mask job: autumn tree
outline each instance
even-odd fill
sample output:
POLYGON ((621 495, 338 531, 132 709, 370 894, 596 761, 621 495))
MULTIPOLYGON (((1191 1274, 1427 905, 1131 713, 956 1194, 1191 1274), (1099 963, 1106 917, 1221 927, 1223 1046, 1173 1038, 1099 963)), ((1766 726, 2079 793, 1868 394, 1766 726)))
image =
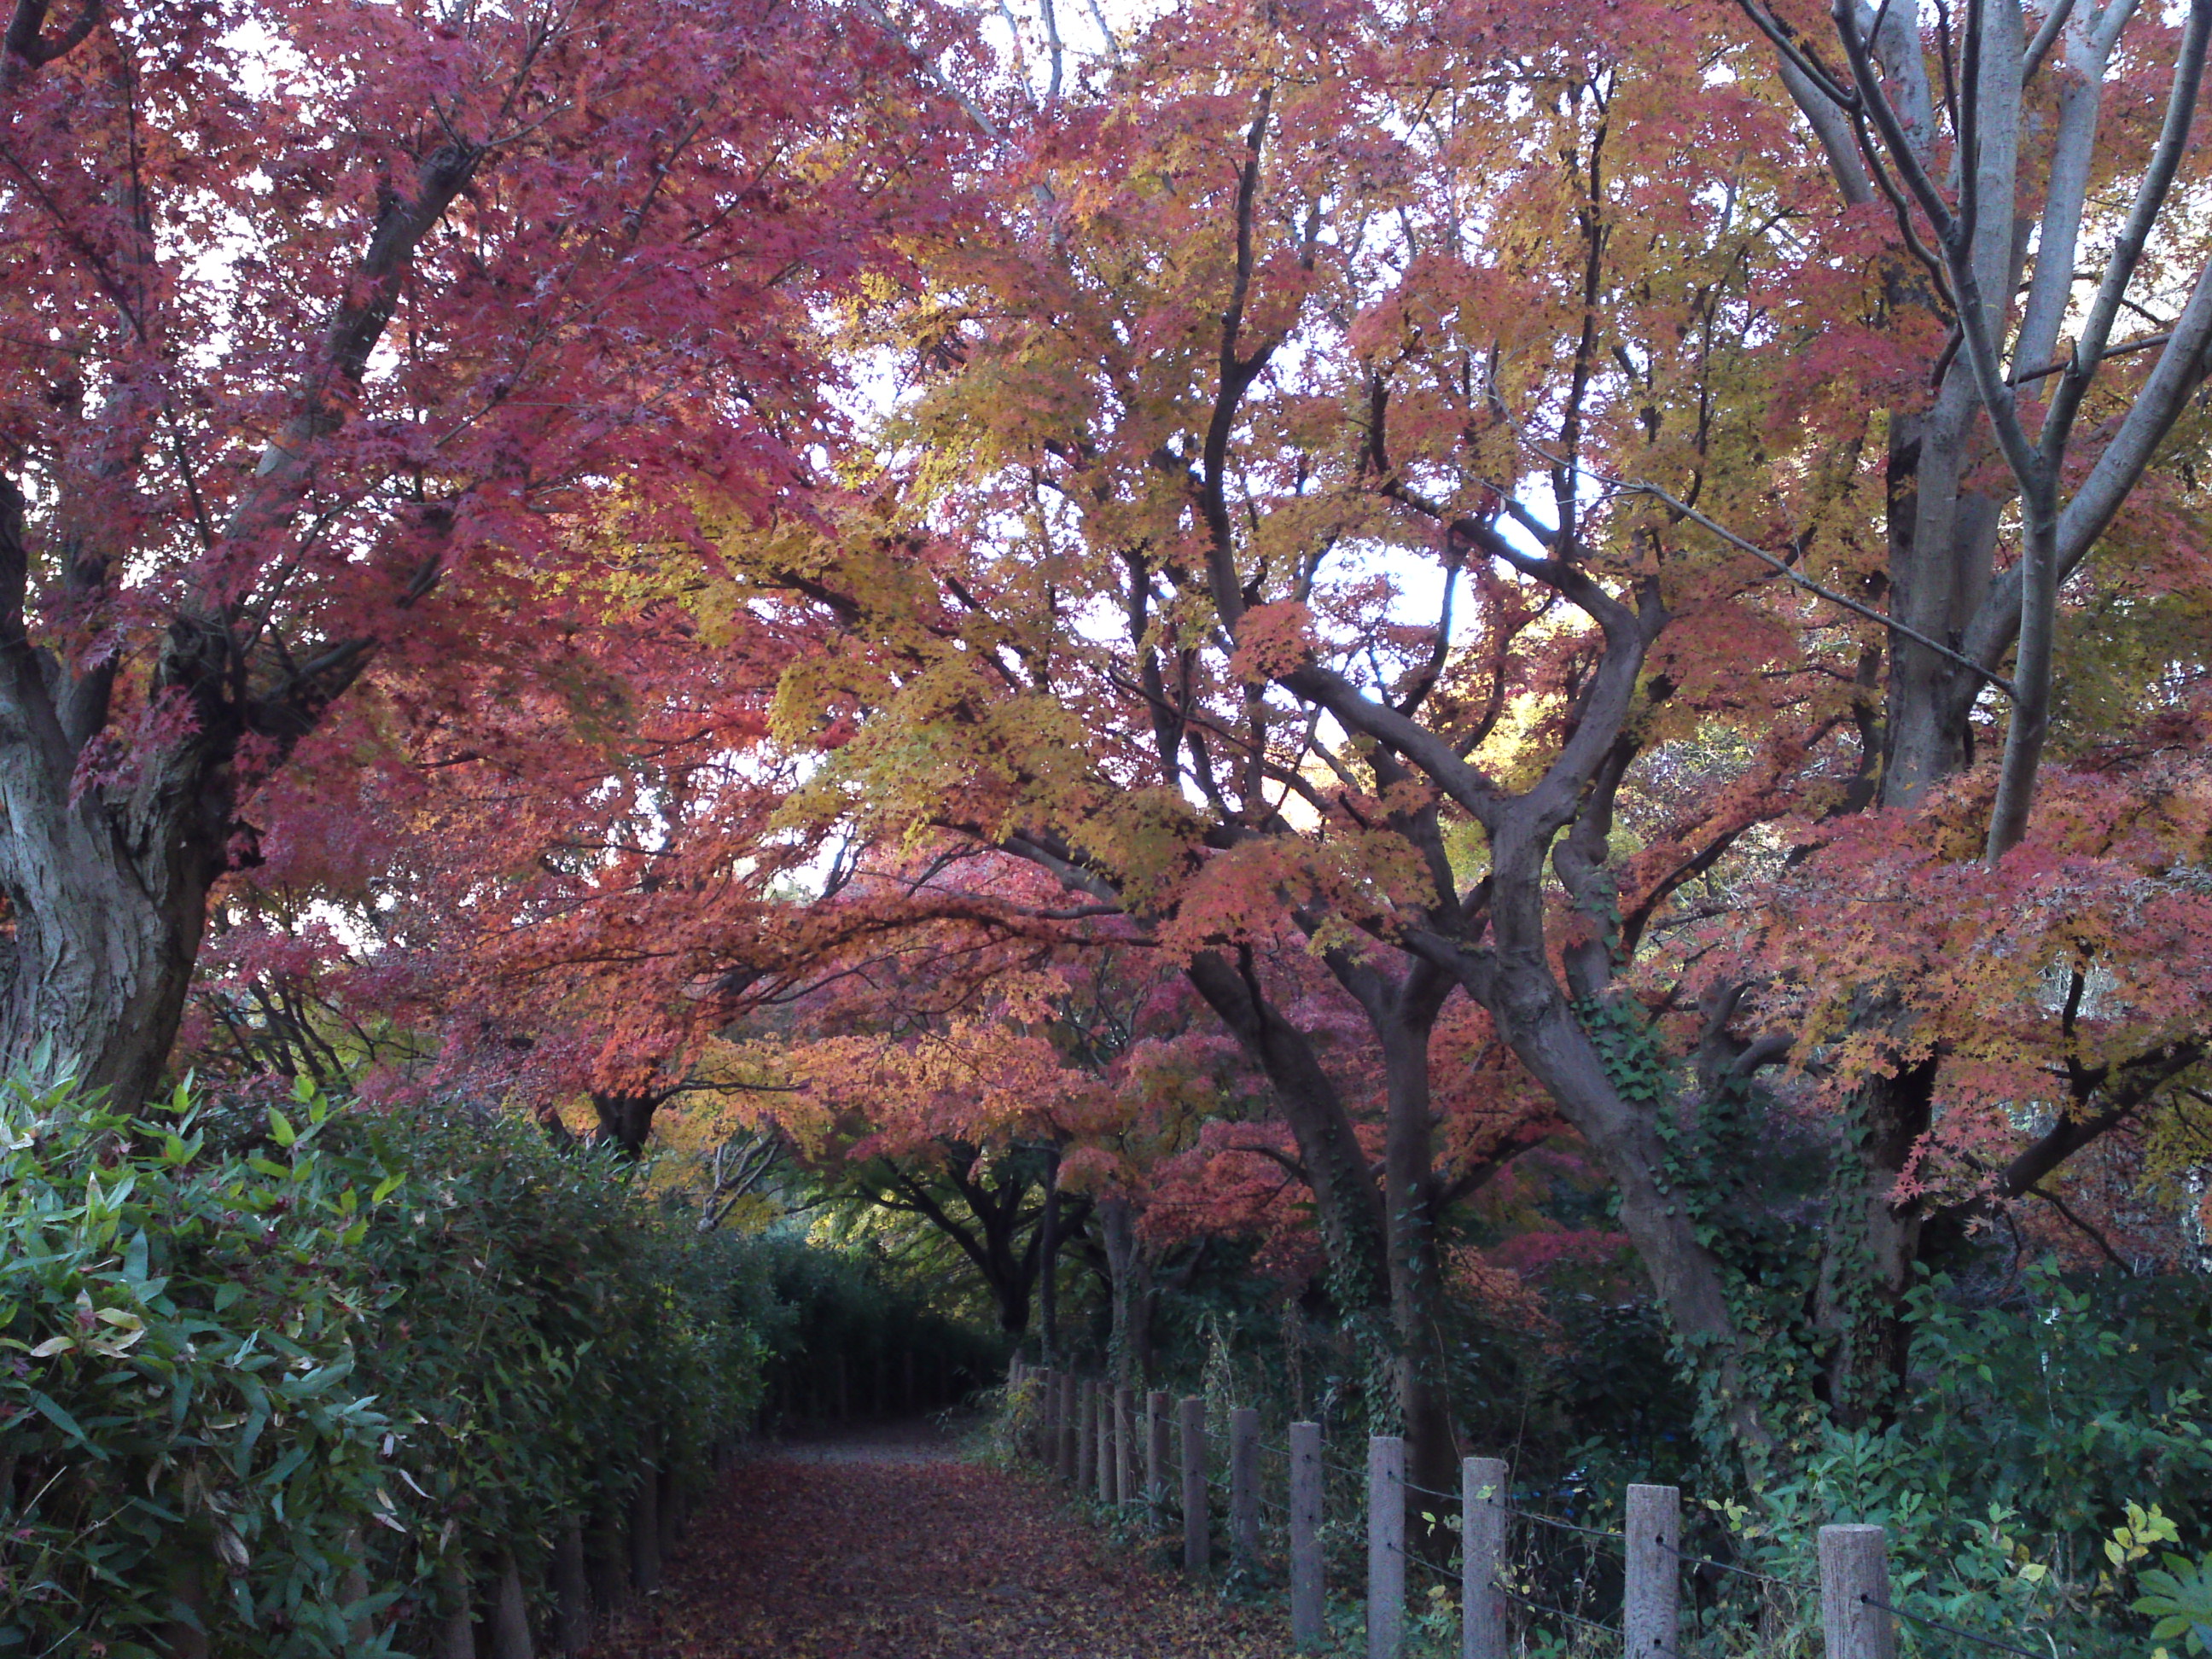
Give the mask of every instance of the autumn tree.
MULTIPOLYGON (((1000 240, 948 252, 906 327, 915 370, 872 489, 823 549, 738 550, 739 590, 834 620, 837 646, 786 678, 782 732, 823 748, 803 802, 818 821, 933 826, 1025 856, 1170 948, 1279 1090, 1340 1272, 1412 1275, 1433 1245, 1431 1024, 1461 994, 1590 1147, 1719 1426, 1758 1467, 1804 1423, 1878 1420, 1901 1375, 1901 1297, 1928 1249, 2155 1102, 2199 1056, 2202 913, 2201 643, 2136 653, 2143 705, 2073 735, 2063 777, 2045 763, 2054 635, 2071 616, 2086 656, 2126 650, 2085 625, 2102 595, 2202 595, 2203 540, 2179 447, 2203 367, 2200 231, 2182 219, 2203 28, 2121 6, 2036 12, 1988 0, 1960 17, 1887 7, 1875 42, 1845 7, 1832 47, 1792 11, 1443 8, 1410 28, 1382 8, 1279 4, 1168 18, 1085 96, 994 120, 1029 145, 1003 196, 1000 240), (1392 1075, 1395 1141, 1378 1185, 1316 1045, 1255 970, 1256 947, 1289 929, 1360 1004, 1392 1075), (1749 1152, 1817 1107, 1823 1184, 1789 1190, 1749 1152), (1937 1125, 1980 1124, 1971 1191, 1927 1197, 1937 1125), (1996 1012, 2026 1061, 1999 1073, 1982 1035, 1996 1012), (2132 307, 2154 331, 2118 349, 2109 331, 2132 307), (2081 248, 2110 240, 2112 259, 2077 281, 2081 248), (2075 307, 2087 319, 2069 355, 2055 342, 2075 307)), ((1419 1303, 1397 1297, 1394 1343, 1419 1377, 1419 1303)))
POLYGON ((805 447, 828 433, 813 318, 868 265, 888 270, 886 233, 923 207, 956 126, 927 118, 905 44, 866 17, 816 5, 401 6, 82 4, 55 16, 43 0, 17 0, 0 52, 0 253, 9 270, 0 429, 0 787, 11 830, 0 851, 10 942, 0 1056, 46 1061, 130 1097, 151 1085, 175 1029, 214 883, 258 857, 246 803, 373 666, 406 671, 463 696, 491 645, 541 623, 535 607, 564 575, 621 567, 646 539, 701 542, 688 503, 711 480, 720 512, 758 513, 809 482, 805 447))
MULTIPOLYGON (((1241 185, 1188 142, 1230 117, 1210 53, 1236 53, 1241 21, 1229 15, 1152 42, 1126 84, 1155 94, 1071 116, 1049 165, 1017 176, 1011 201, 1047 210, 1034 234, 945 265, 947 294, 919 321, 928 361, 951 368, 890 441, 924 457, 913 494, 852 511, 845 544, 825 555, 758 544, 731 550, 759 588, 819 608, 856 637, 850 648, 797 668, 787 682, 787 737, 841 736, 855 713, 865 718, 793 810, 888 829, 907 815, 1024 856, 1158 935, 1260 1068, 1296 1131, 1298 1177, 1313 1189, 1337 1308, 1364 1334, 1378 1409, 1407 1421, 1423 1480, 1443 1481, 1455 1453, 1437 1325, 1437 1234, 1441 1213, 1528 1137, 1531 1119, 1512 1109, 1491 1114, 1500 1134, 1439 1141, 1445 1111, 1431 1085, 1431 1038, 1455 986, 1433 968, 1368 947, 1358 927, 1389 908, 1370 860, 1380 855, 1389 882, 1425 866, 1362 817, 1401 811, 1448 864, 1433 804, 1367 798, 1316 818, 1284 793, 1312 757, 1304 738, 1241 696, 1225 715, 1175 702, 1226 665, 1206 663, 1202 617, 1151 583, 1152 551, 1176 568, 1181 467, 1200 446, 1180 437, 1214 349, 1190 325, 1209 302, 1217 254, 1199 229, 1241 185), (1364 1024, 1375 1066, 1332 1069, 1320 1028, 1346 1013, 1364 1024), (900 511, 945 515, 959 529, 925 548, 878 524, 900 511), (1380 1168, 1358 1133, 1370 1076, 1389 1105, 1380 1168), (1091 467, 1073 486, 1011 458, 1091 467), (1314 999, 1294 961, 1323 965, 1334 998, 1314 999), (1005 335, 962 331, 963 311, 1008 321, 1005 335)), ((1361 66, 1302 42, 1339 103, 1301 116, 1329 167, 1366 139, 1320 136, 1358 102, 1361 66)), ((1536 612, 1492 583, 1505 641, 1535 623, 1536 612)), ((1490 690, 1500 708, 1511 687, 1501 672, 1490 690)))

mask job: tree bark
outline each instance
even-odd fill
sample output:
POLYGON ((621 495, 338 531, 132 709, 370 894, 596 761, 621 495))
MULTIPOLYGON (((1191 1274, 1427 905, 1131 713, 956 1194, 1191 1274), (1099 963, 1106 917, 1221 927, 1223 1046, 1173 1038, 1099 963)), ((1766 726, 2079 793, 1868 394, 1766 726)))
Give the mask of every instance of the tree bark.
POLYGON ((1897 1204, 1893 1194, 1912 1152, 1931 1125, 1936 1062, 1930 1058, 1896 1073, 1872 1079, 1856 1091, 1845 1111, 1827 1203, 1812 1322, 1823 1343, 1817 1391, 1832 1419, 1845 1429, 1884 1424, 1893 1412, 1905 1376, 1908 1334, 1904 1322, 1905 1301, 1920 1253, 1923 1218, 1917 1206, 1897 1204))
POLYGON ((1389 1277, 1382 1209, 1368 1166, 1340 1095, 1308 1039, 1262 995, 1248 952, 1237 966, 1218 951, 1196 952, 1185 970, 1192 983, 1268 1079, 1299 1147, 1306 1178, 1315 1195, 1316 1218, 1331 1274, 1330 1291, 1347 1317, 1368 1312, 1387 1316, 1389 1277))
POLYGON ((599 1510, 585 1535, 585 1570, 594 1613, 603 1620, 627 1606, 630 1595, 629 1547, 622 1505, 607 1497, 603 1485, 599 1510))
MULTIPOLYGON (((1269 1080, 1299 1149, 1303 1172, 1315 1199, 1316 1216, 1328 1265, 1329 1295, 1368 1368, 1363 1385, 1370 1425, 1405 1424, 1408 1405, 1419 1413, 1433 1458, 1441 1420, 1443 1445, 1449 1445, 1448 1407, 1440 1413, 1433 1389, 1441 1379, 1437 1370, 1404 1364, 1395 1290, 1415 1281, 1395 1272, 1389 1205, 1376 1187, 1340 1096, 1305 1035, 1285 1019, 1262 993, 1249 950, 1234 967, 1218 952, 1197 952, 1185 969, 1189 979, 1269 1080)), ((1408 1325, 1422 1323, 1419 1313, 1408 1312, 1408 1325)))
POLYGON ((1059 1156, 1056 1147, 1049 1153, 1039 1233, 1040 1362, 1048 1367, 1056 1366, 1059 1351, 1057 1277, 1059 1251, 1061 1243, 1060 1215, 1062 1199, 1058 1182, 1059 1156))
POLYGON ((632 1496, 629 1530, 631 1582, 638 1594, 649 1595, 658 1592, 661 1580, 660 1528, 659 1511, 659 1480, 650 1456, 642 1463, 632 1496))
POLYGON ((593 1090, 590 1094, 598 1124, 598 1137, 616 1147, 623 1158, 633 1160, 640 1158, 651 1133, 654 1116, 664 1096, 650 1091, 593 1090))
POLYGON ((1126 1195, 1114 1194, 1099 1199, 1096 1205, 1102 1246, 1107 1264, 1110 1291, 1110 1318, 1109 1344, 1109 1377, 1116 1386, 1133 1387, 1138 1380, 1133 1331, 1136 1313, 1141 1250, 1136 1237, 1134 1206, 1126 1195))
POLYGON ((149 759, 142 781, 116 806, 95 787, 71 802, 75 750, 43 751, 13 699, 0 697, 0 807, 9 830, 0 840, 0 883, 13 922, 12 937, 0 944, 0 1066, 53 1078, 66 1075, 128 1107, 154 1093, 178 1026, 203 934, 208 891, 228 862, 225 846, 233 814, 223 779, 209 775, 201 747, 149 759))
MULTIPOLYGON (((1430 1062, 1430 1035, 1451 981, 1424 963, 1413 963, 1401 984, 1370 1012, 1384 1050, 1387 1092, 1384 1194, 1397 1403, 1407 1447, 1409 1481, 1434 1492, 1452 1491, 1461 1454, 1452 1421, 1449 1371, 1439 1322, 1442 1264, 1437 1248, 1437 1202, 1430 1062)), ((1450 1554, 1454 1538, 1445 1528, 1421 1522, 1420 1515, 1442 1507, 1407 1489, 1407 1534, 1425 1554, 1440 1563, 1450 1554)))
POLYGON ((684 1531, 684 1494, 678 1474, 672 1467, 664 1467, 655 1477, 658 1483, 657 1506, 659 1553, 664 1561, 673 1555, 684 1531))
POLYGON ((440 1620, 434 1639, 434 1659, 477 1659, 472 1583, 465 1558, 453 1554, 440 1565, 439 1578, 446 1609, 440 1620))
POLYGON ((164 1625, 155 1644, 164 1659, 207 1659, 211 1649, 208 1627, 209 1601, 207 1578, 210 1562, 206 1542, 195 1529, 176 1534, 163 1552, 162 1573, 178 1614, 164 1625))
POLYGON ((563 1522, 556 1536, 552 1574, 556 1607, 554 1646, 562 1659, 577 1659, 589 1642, 591 1626, 591 1595, 582 1524, 573 1519, 563 1522))
POLYGON ((527 1613, 526 1601, 519 1568, 511 1551, 502 1550, 500 1554, 490 1628, 491 1659, 534 1659, 527 1613))

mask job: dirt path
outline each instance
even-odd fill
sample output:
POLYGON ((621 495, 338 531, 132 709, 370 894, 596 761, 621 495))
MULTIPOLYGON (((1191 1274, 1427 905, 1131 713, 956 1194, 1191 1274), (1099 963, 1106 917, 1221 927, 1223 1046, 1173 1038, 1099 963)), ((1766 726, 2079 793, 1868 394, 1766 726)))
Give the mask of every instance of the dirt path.
POLYGON ((785 1447, 738 1467, 716 1504, 697 1515, 662 1590, 617 1638, 593 1650, 606 1659, 1277 1659, 1291 1651, 1283 1620, 1271 1614, 1226 1607, 1209 1592, 1190 1592, 1073 1519, 1046 1482, 963 1462, 943 1439, 919 1427, 785 1447))

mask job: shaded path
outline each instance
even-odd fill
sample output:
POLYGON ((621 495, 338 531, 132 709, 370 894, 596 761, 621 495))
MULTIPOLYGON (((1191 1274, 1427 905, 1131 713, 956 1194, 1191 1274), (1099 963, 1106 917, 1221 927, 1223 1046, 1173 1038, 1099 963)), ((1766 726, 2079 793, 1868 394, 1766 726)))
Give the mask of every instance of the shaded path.
POLYGON ((907 1428, 779 1448, 736 1468, 717 1501, 696 1514, 661 1594, 594 1651, 595 1659, 1278 1659, 1290 1651, 1285 1621, 1272 1613, 1225 1606, 1208 1592, 1193 1593, 1073 1519, 1046 1481, 958 1461, 950 1445, 925 1430, 907 1428))

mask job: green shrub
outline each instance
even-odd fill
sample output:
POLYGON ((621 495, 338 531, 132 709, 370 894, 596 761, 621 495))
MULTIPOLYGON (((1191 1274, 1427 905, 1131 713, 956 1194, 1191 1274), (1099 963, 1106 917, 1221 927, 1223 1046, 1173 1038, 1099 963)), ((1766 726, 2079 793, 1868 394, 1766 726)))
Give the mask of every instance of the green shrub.
MULTIPOLYGON (((2002 1306, 1966 1310, 1936 1280, 1914 1290, 1909 1391, 1899 1419, 1880 1430, 1828 1430, 1790 1475, 1736 1511, 1746 1531, 1737 1547, 1771 1570, 1800 1574, 1810 1569, 1814 1528, 1829 1521, 1871 1522, 1888 1529, 1894 1594, 1905 1609, 2039 1649, 2054 1644, 2081 1654, 2147 1652, 2149 1630, 2134 1588, 2166 1590, 2182 1610, 2183 1587, 2156 1581, 2151 1547, 2162 1539, 2203 1543, 2212 1470, 2212 1407, 2202 1382, 2212 1339, 2212 1287, 2196 1277, 2072 1283, 2048 1267, 2029 1271, 2020 1297, 2002 1306)), ((1963 1655, 1972 1644, 1921 1630, 1908 1646, 1963 1655)))
POLYGON ((684 1471, 757 1404, 763 1350, 743 1246, 660 1217, 617 1167, 589 1152, 556 1150, 527 1126, 496 1118, 454 1123, 336 1112, 310 1094, 265 1115, 259 1135, 214 1134, 184 1093, 140 1119, 16 1081, 0 1088, 0 1655, 104 1652, 116 1659, 190 1649, 198 1626, 216 1656, 368 1655, 422 1648, 453 1569, 501 1551, 534 1567, 563 1521, 620 1512, 647 1464, 684 1471))

